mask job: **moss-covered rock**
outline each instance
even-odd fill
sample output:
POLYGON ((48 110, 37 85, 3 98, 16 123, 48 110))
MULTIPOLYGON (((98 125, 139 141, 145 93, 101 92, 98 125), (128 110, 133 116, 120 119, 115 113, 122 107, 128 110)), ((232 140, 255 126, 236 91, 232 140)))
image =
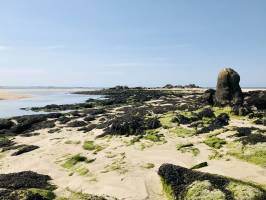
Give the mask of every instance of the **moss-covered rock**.
POLYGON ((225 195, 222 191, 214 187, 208 180, 203 180, 205 181, 195 181, 190 185, 188 186, 187 190, 184 194, 184 200, 226 200, 225 195))
POLYGON ((223 200, 266 200, 266 190, 257 185, 240 181, 230 178, 212 174, 196 171, 182 167, 169 164, 163 164, 159 169, 158 173, 160 176, 163 184, 163 188, 168 198, 172 200, 210 200, 214 199, 223 200))

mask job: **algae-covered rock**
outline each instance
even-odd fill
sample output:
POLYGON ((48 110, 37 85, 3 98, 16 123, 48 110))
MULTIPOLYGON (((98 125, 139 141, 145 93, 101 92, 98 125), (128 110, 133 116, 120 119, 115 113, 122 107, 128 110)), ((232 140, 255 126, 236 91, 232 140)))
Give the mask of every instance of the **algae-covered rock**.
POLYGON ((6 174, 0 174, 0 188, 12 189, 31 188, 45 188, 49 186, 48 182, 51 178, 49 176, 36 173, 37 172, 28 171, 24 171, 22 172, 6 174))
POLYGON ((40 174, 30 171, 25 171, 23 172, 14 173, 6 174, 0 174, 0 200, 51 200, 55 198, 55 194, 53 192, 54 187, 47 182, 51 179, 49 176, 40 174))
POLYGON ((196 181, 192 183, 192 184, 188 186, 187 190, 184 195, 184 199, 187 200, 199 200, 204 198, 206 200, 226 200, 225 195, 221 190, 217 189, 207 180, 203 181, 196 181))
POLYGON ((230 178, 212 174, 201 172, 170 164, 163 164, 159 169, 158 173, 161 178, 163 184, 163 188, 169 199, 178 200, 243 200, 266 200, 266 190, 258 186, 253 184, 240 181, 230 178))
POLYGON ((240 76, 237 72, 230 68, 226 68, 219 72, 218 79, 216 88, 215 99, 215 103, 218 105, 223 105, 221 106, 228 105, 241 105, 243 102, 243 96, 242 91, 239 84, 240 80, 240 76))

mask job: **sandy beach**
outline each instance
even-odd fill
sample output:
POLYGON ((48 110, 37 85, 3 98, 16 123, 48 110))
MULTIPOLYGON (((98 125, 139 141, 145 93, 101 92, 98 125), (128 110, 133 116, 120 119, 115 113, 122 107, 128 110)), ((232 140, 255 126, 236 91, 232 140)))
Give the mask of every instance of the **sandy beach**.
POLYGON ((31 96, 27 94, 21 94, 17 93, 4 89, 0 89, 0 100, 15 100, 27 98, 30 98, 31 96))
MULTIPOLYGON (((40 119, 36 116, 38 121, 34 129, 27 130, 27 135, 19 134, 8 138, 17 145, 1 153, 0 164, 1 173, 6 174, 30 170, 42 174, 51 176, 51 183, 56 186, 55 195, 72 199, 73 193, 88 194, 103 196, 107 199, 136 200, 167 200, 158 171, 163 164, 169 163, 186 168, 190 168, 202 162, 208 162, 207 166, 198 169, 199 172, 206 172, 262 185, 266 184, 266 170, 264 166, 242 160, 232 155, 230 147, 239 143, 236 135, 239 128, 259 131, 263 138, 266 131, 265 125, 255 124, 248 118, 231 115, 228 125, 220 127, 216 130, 199 134, 192 134, 193 130, 186 125, 178 125, 171 120, 179 111, 172 112, 172 105, 178 106, 193 105, 192 101, 204 94, 204 90, 187 89, 175 91, 155 90, 156 93, 164 92, 173 94, 168 96, 163 96, 159 99, 146 101, 138 108, 131 104, 121 106, 119 103, 111 107, 107 106, 88 109, 80 107, 74 113, 70 112, 65 114, 56 120, 43 121, 38 125, 40 119), (152 108, 154 113, 158 108, 163 114, 155 114, 162 124, 152 131, 150 135, 145 135, 139 138, 133 134, 126 136, 114 133, 103 137, 99 137, 107 131, 104 123, 121 116, 126 117, 136 110, 144 112, 152 108), (11 156, 20 149, 19 145, 39 147, 37 149, 17 156, 11 156), (207 145, 206 140, 212 137, 225 142, 217 149, 207 145), (176 147, 181 144, 190 144, 189 146, 180 150, 176 147), (72 161, 75 156, 86 161, 72 161), (83 113, 95 113, 92 118, 86 118, 92 115, 83 113), (179 96, 180 91, 184 96, 179 96), (45 122, 50 128, 46 128, 45 122), (54 123, 52 127, 49 122, 54 123), (88 147, 84 147, 87 142, 88 147)), ((213 107, 216 117, 223 112, 229 113, 228 108, 213 107)), ((49 107, 50 111, 57 111, 60 107, 49 107)), ((48 111, 46 107, 38 109, 48 111)), ((153 90, 146 90, 149 94, 153 90)), ((86 106, 84 103, 79 106, 86 106)))

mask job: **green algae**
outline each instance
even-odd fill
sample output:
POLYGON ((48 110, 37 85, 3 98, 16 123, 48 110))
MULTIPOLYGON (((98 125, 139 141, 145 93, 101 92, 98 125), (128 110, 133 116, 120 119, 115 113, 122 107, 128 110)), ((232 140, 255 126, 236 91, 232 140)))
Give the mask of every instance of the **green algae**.
POLYGON ((211 147, 216 149, 220 149, 225 143, 226 145, 226 141, 223 139, 216 137, 207 137, 203 142, 207 145, 211 147))
POLYGON ((236 141, 238 142, 231 142, 231 143, 227 145, 228 149, 228 155, 230 155, 242 160, 258 165, 264 167, 266 167, 266 143, 260 143, 253 145, 245 145, 240 142, 236 141))
POLYGON ((220 190, 214 187, 208 180, 203 180, 205 181, 195 181, 190 185, 188 186, 187 190, 184 195, 184 200, 226 200, 225 194, 220 190))
POLYGON ((163 190, 164 193, 168 200, 175 200, 174 192, 173 191, 170 184, 167 183, 166 180, 161 177, 161 182, 163 190))
POLYGON ((194 155, 192 156, 197 156, 200 152, 200 150, 198 148, 194 147, 195 146, 191 143, 188 143, 184 144, 177 144, 176 147, 177 150, 182 152, 183 153, 191 153, 194 155))

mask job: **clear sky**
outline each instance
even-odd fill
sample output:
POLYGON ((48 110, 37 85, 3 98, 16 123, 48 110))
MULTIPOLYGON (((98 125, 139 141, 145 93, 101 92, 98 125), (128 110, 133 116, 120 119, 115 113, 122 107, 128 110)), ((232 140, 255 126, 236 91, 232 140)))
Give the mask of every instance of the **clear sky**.
POLYGON ((49 85, 60 86, 111 86, 119 84, 134 86, 161 86, 167 83, 178 84, 194 83, 203 86, 215 86, 218 71, 225 66, 230 66, 241 74, 241 86, 266 86, 266 0, 260 0, 41 0, 0 0, 0 85, 17 86, 45 86, 49 85))

